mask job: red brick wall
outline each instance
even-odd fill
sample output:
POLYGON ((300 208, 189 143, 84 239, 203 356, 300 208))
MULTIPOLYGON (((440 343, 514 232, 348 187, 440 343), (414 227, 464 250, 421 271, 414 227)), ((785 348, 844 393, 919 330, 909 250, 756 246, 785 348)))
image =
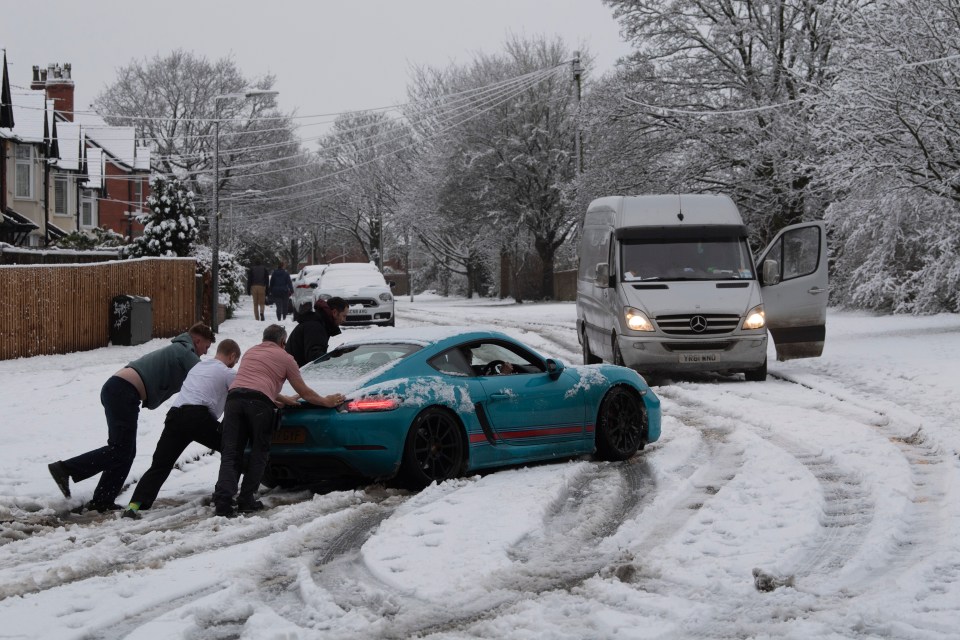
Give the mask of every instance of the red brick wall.
POLYGON ((108 160, 105 164, 105 181, 106 189, 98 204, 99 212, 99 225, 126 236, 132 232, 133 238, 141 235, 144 227, 134 219, 130 224, 125 212, 137 210, 135 205, 130 204, 134 198, 134 190, 132 182, 129 178, 133 176, 138 176, 142 177, 143 191, 142 210, 146 211, 146 199, 149 194, 149 186, 147 176, 142 173, 132 174, 117 166, 108 160))

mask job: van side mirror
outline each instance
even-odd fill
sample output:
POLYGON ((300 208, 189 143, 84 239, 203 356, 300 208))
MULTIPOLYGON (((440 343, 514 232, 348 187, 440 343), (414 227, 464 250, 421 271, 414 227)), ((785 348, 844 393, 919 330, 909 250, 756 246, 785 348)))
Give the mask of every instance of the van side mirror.
POLYGON ((565 368, 565 366, 561 360, 557 359, 547 359, 546 364, 547 372, 552 380, 557 380, 565 368))
POLYGON ((595 281, 596 285, 606 289, 610 286, 609 265, 606 263, 599 263, 596 267, 596 272, 595 281))
POLYGON ((780 281, 780 269, 778 261, 771 259, 766 259, 763 264, 763 285, 777 285, 780 281))

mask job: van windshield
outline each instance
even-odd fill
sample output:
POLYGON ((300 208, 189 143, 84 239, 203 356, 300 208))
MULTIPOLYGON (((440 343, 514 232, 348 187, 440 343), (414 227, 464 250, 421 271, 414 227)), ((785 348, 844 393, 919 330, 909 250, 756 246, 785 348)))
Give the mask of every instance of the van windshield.
POLYGON ((707 240, 683 239, 628 240, 621 243, 621 271, 623 281, 668 280, 701 280, 754 279, 753 264, 746 240, 742 238, 714 238, 707 240))

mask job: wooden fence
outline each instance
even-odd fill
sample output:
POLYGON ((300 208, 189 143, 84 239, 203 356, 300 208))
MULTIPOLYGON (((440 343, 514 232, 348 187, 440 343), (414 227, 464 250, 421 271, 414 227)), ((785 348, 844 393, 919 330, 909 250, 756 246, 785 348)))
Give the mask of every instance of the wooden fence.
POLYGON ((144 258, 91 264, 57 265, 0 265, 0 359, 79 351, 107 346, 109 342, 110 304, 113 296, 126 294, 150 297, 152 304, 152 337, 171 337, 188 329, 195 321, 196 305, 195 262, 193 258, 144 258))

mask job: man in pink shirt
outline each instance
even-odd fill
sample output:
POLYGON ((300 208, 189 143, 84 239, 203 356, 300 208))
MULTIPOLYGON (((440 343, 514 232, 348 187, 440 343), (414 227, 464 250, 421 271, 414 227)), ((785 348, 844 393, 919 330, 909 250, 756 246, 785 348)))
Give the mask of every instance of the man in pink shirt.
POLYGON ((284 326, 273 324, 264 329, 263 342, 247 350, 240 363, 238 371, 227 397, 223 422, 221 464, 214 494, 216 515, 230 517, 263 509, 263 504, 255 498, 254 493, 259 486, 269 457, 272 432, 279 415, 279 406, 297 404, 299 398, 323 407, 335 407, 346 399, 341 393, 322 397, 305 384, 294 358, 284 350, 287 335, 284 326), (249 441, 251 453, 234 509, 232 501, 237 491, 244 449, 249 441), (300 396, 283 396, 280 391, 287 380, 300 396))

